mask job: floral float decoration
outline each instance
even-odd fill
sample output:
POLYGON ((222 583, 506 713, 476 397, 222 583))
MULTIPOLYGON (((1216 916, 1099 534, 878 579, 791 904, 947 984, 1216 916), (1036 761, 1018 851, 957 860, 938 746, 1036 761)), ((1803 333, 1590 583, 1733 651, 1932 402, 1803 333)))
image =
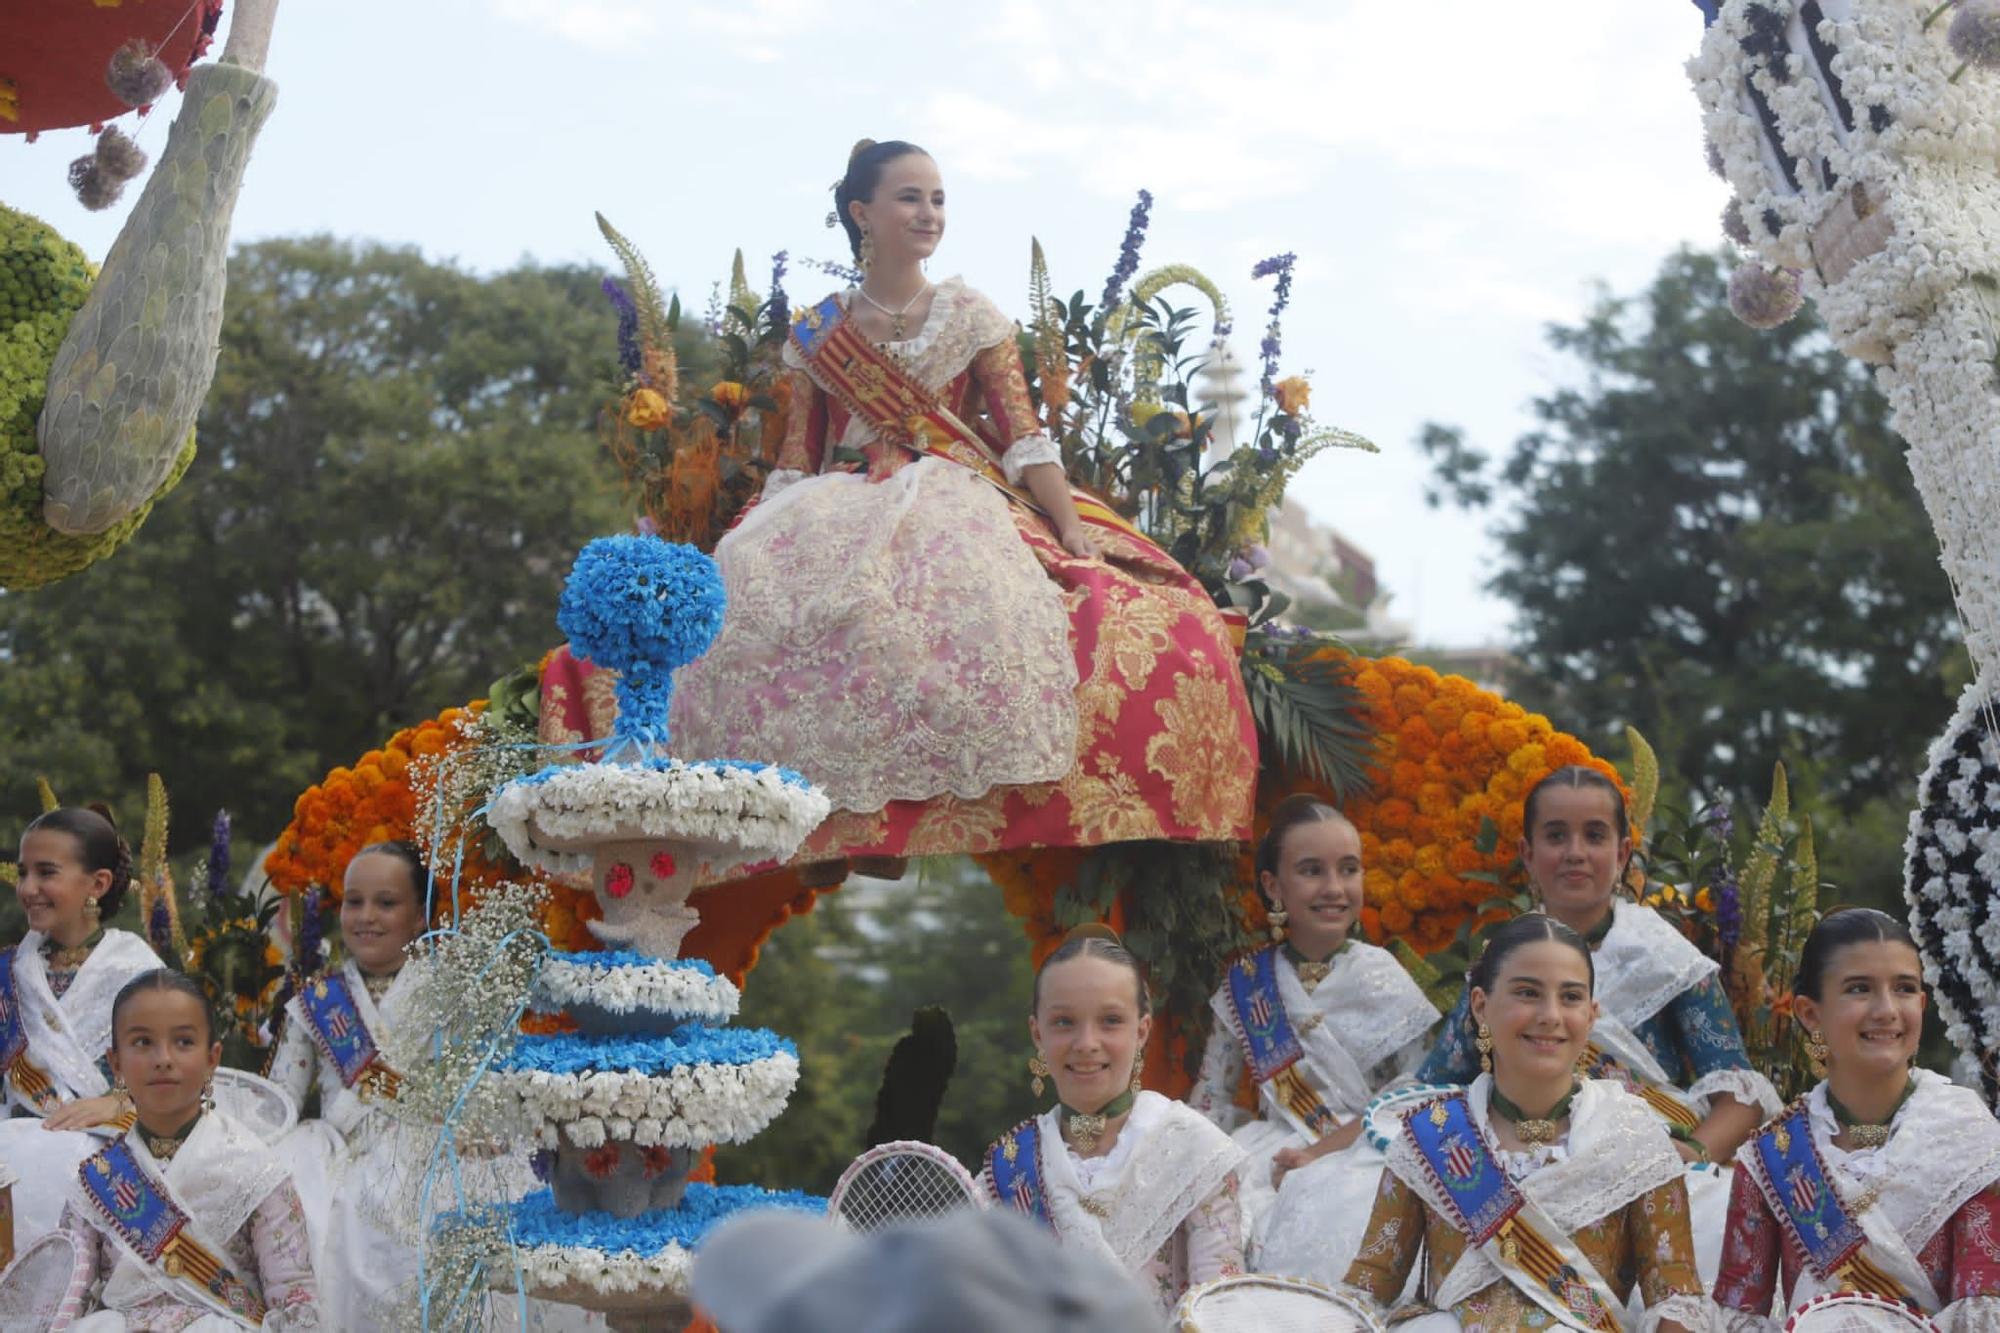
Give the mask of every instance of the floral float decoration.
POLYGON ((535 976, 526 1003, 577 1030, 520 1035, 494 1056, 483 1088, 535 1141, 550 1188, 505 1208, 504 1230, 529 1293, 643 1320, 684 1302, 690 1253, 711 1224, 744 1207, 818 1207, 806 1196, 690 1181, 699 1157, 710 1145, 747 1141, 781 1113, 799 1077, 796 1050, 771 1031, 723 1027, 735 1014, 739 991, 707 963, 679 956, 682 940, 700 917, 694 893, 742 865, 789 858, 830 810, 828 798, 797 775, 768 765, 720 760, 687 762, 667 756, 667 718, 674 670, 704 652, 720 626, 723 596, 714 562, 692 548, 644 535, 601 539, 585 547, 565 588, 557 621, 579 652, 619 672, 617 722, 586 762, 558 762, 508 781, 494 793, 486 819, 520 863, 556 876, 589 876, 602 915, 588 929, 611 948, 551 955, 535 976))

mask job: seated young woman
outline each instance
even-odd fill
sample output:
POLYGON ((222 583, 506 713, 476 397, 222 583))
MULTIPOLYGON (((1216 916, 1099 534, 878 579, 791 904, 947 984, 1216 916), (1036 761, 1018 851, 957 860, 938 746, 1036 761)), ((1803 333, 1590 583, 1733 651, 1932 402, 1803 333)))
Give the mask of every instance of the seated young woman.
POLYGON ((1411 1330, 1662 1329, 1683 1333, 1708 1327, 1711 1311, 1695 1269, 1682 1161, 1661 1119, 1618 1081, 1580 1078, 1575 1071, 1595 1018, 1591 953, 1581 936, 1548 916, 1520 916, 1494 932, 1471 974, 1469 1006, 1483 1069, 1468 1087, 1414 1107, 1391 1145, 1364 1241, 1343 1285, 1385 1311, 1394 1304, 1411 1330), (1401 1296, 1420 1258, 1425 1264, 1419 1301, 1405 1305, 1401 1296))
POLYGON ((1774 1295, 1785 1313, 1829 1297, 1873 1296, 1895 1302, 1956 1333, 2000 1331, 2000 1125, 1977 1092, 1913 1066, 1926 1003, 1919 956, 1907 927, 1879 911, 1853 908, 1821 919, 1805 943, 1793 989, 1793 1014, 1826 1072, 1823 1081, 1759 1131, 1738 1153, 1716 1300, 1726 1330, 1777 1330, 1785 1316, 1772 1317, 1774 1295))
POLYGON ((1224 1128, 1248 1154, 1242 1191, 1253 1260, 1258 1268, 1337 1282, 1351 1259, 1382 1167, 1381 1154, 1361 1140, 1361 1111, 1383 1086, 1409 1075, 1422 1060, 1439 1013, 1391 954, 1354 937, 1363 902, 1362 840, 1351 821, 1312 795, 1299 794, 1280 802, 1255 856, 1260 889, 1266 898, 1275 942, 1235 961, 1211 1000, 1215 1024, 1189 1104, 1224 1128), (1259 1255, 1281 1180, 1289 1180, 1276 1259, 1259 1255), (1259 1102, 1254 1117, 1237 1105, 1236 1093, 1247 1067, 1259 1102))
POLYGON ((1137 1278, 1168 1312, 1191 1285, 1242 1272, 1243 1252, 1237 1171, 1245 1154, 1224 1133, 1193 1109, 1140 1087, 1142 1053, 1151 1025, 1150 999, 1142 970, 1114 933, 1102 926, 1083 926, 1072 932, 1037 971, 1029 1029, 1037 1052, 1030 1062, 1037 1092, 1052 1078, 1059 1104, 1002 1135, 987 1151, 981 1181, 993 1199, 1046 1222, 1062 1240, 1137 1278))

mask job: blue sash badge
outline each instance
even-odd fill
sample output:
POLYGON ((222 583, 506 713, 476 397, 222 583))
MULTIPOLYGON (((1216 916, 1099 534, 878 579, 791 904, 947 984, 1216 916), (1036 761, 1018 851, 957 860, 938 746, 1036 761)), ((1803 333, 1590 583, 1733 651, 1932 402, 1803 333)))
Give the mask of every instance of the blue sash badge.
POLYGON ((356 1006, 345 976, 337 971, 318 976, 301 990, 302 1007, 307 1023, 323 1053, 336 1069, 344 1086, 352 1087, 377 1057, 376 1045, 356 1006))
POLYGON ((1022 1212, 1052 1225, 1040 1172, 1039 1123, 1032 1117, 1001 1136, 988 1151, 988 1168, 998 1200, 1022 1212))
POLYGON ((1482 1245, 1522 1208, 1525 1201, 1492 1154, 1484 1138, 1472 1123, 1468 1102, 1463 1092, 1455 1092, 1415 1108, 1404 1117, 1405 1130, 1428 1171, 1456 1212, 1453 1222, 1474 1246, 1482 1245))
POLYGON ((167 1247, 187 1223, 187 1216, 160 1192, 152 1178, 139 1166, 128 1143, 122 1137, 89 1158, 78 1172, 87 1193, 112 1228, 137 1253, 149 1263, 157 1262, 167 1247))
POLYGON ((1832 1185, 1810 1131, 1810 1114, 1805 1101, 1800 1101, 1757 1135, 1754 1147, 1769 1198, 1818 1275, 1824 1279, 1840 1272, 1866 1243, 1866 1235, 1857 1221, 1849 1215, 1832 1185))
POLYGON ((28 1043, 16 990, 14 970, 16 950, 10 947, 0 952, 0 1073, 8 1070, 25 1051, 28 1043))
POLYGON ((1271 946, 1245 957, 1229 969, 1227 976, 1228 994, 1241 1031, 1250 1073, 1255 1081, 1263 1084, 1300 1060, 1304 1053, 1278 993, 1276 978, 1277 946, 1271 946))

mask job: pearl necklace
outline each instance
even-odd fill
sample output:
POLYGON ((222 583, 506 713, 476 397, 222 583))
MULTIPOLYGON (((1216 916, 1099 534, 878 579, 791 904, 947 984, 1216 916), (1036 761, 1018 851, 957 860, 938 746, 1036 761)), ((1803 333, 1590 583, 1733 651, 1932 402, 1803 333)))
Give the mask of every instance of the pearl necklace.
POLYGON ((893 310, 876 299, 862 286, 857 286, 855 290, 863 300, 892 320, 892 340, 900 341, 905 338, 906 316, 916 303, 932 290, 931 284, 925 282, 914 296, 899 309, 893 310))

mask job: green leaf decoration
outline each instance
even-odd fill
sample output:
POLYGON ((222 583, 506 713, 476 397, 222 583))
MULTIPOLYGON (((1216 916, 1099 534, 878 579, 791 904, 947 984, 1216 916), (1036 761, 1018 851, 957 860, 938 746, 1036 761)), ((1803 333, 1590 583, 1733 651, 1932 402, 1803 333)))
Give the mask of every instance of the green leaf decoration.
POLYGON ((1628 725, 1624 731, 1632 754, 1631 782, 1633 799, 1630 814, 1630 824, 1635 835, 1641 835, 1651 822, 1660 787, 1660 765, 1655 751, 1636 728, 1628 725))
POLYGON ((1311 660, 1303 653, 1280 659, 1244 657, 1243 679, 1261 739, 1274 746, 1283 764, 1302 776, 1324 782, 1341 803, 1360 795, 1370 787, 1378 739, 1363 720, 1364 699, 1352 683, 1345 660, 1311 660))

